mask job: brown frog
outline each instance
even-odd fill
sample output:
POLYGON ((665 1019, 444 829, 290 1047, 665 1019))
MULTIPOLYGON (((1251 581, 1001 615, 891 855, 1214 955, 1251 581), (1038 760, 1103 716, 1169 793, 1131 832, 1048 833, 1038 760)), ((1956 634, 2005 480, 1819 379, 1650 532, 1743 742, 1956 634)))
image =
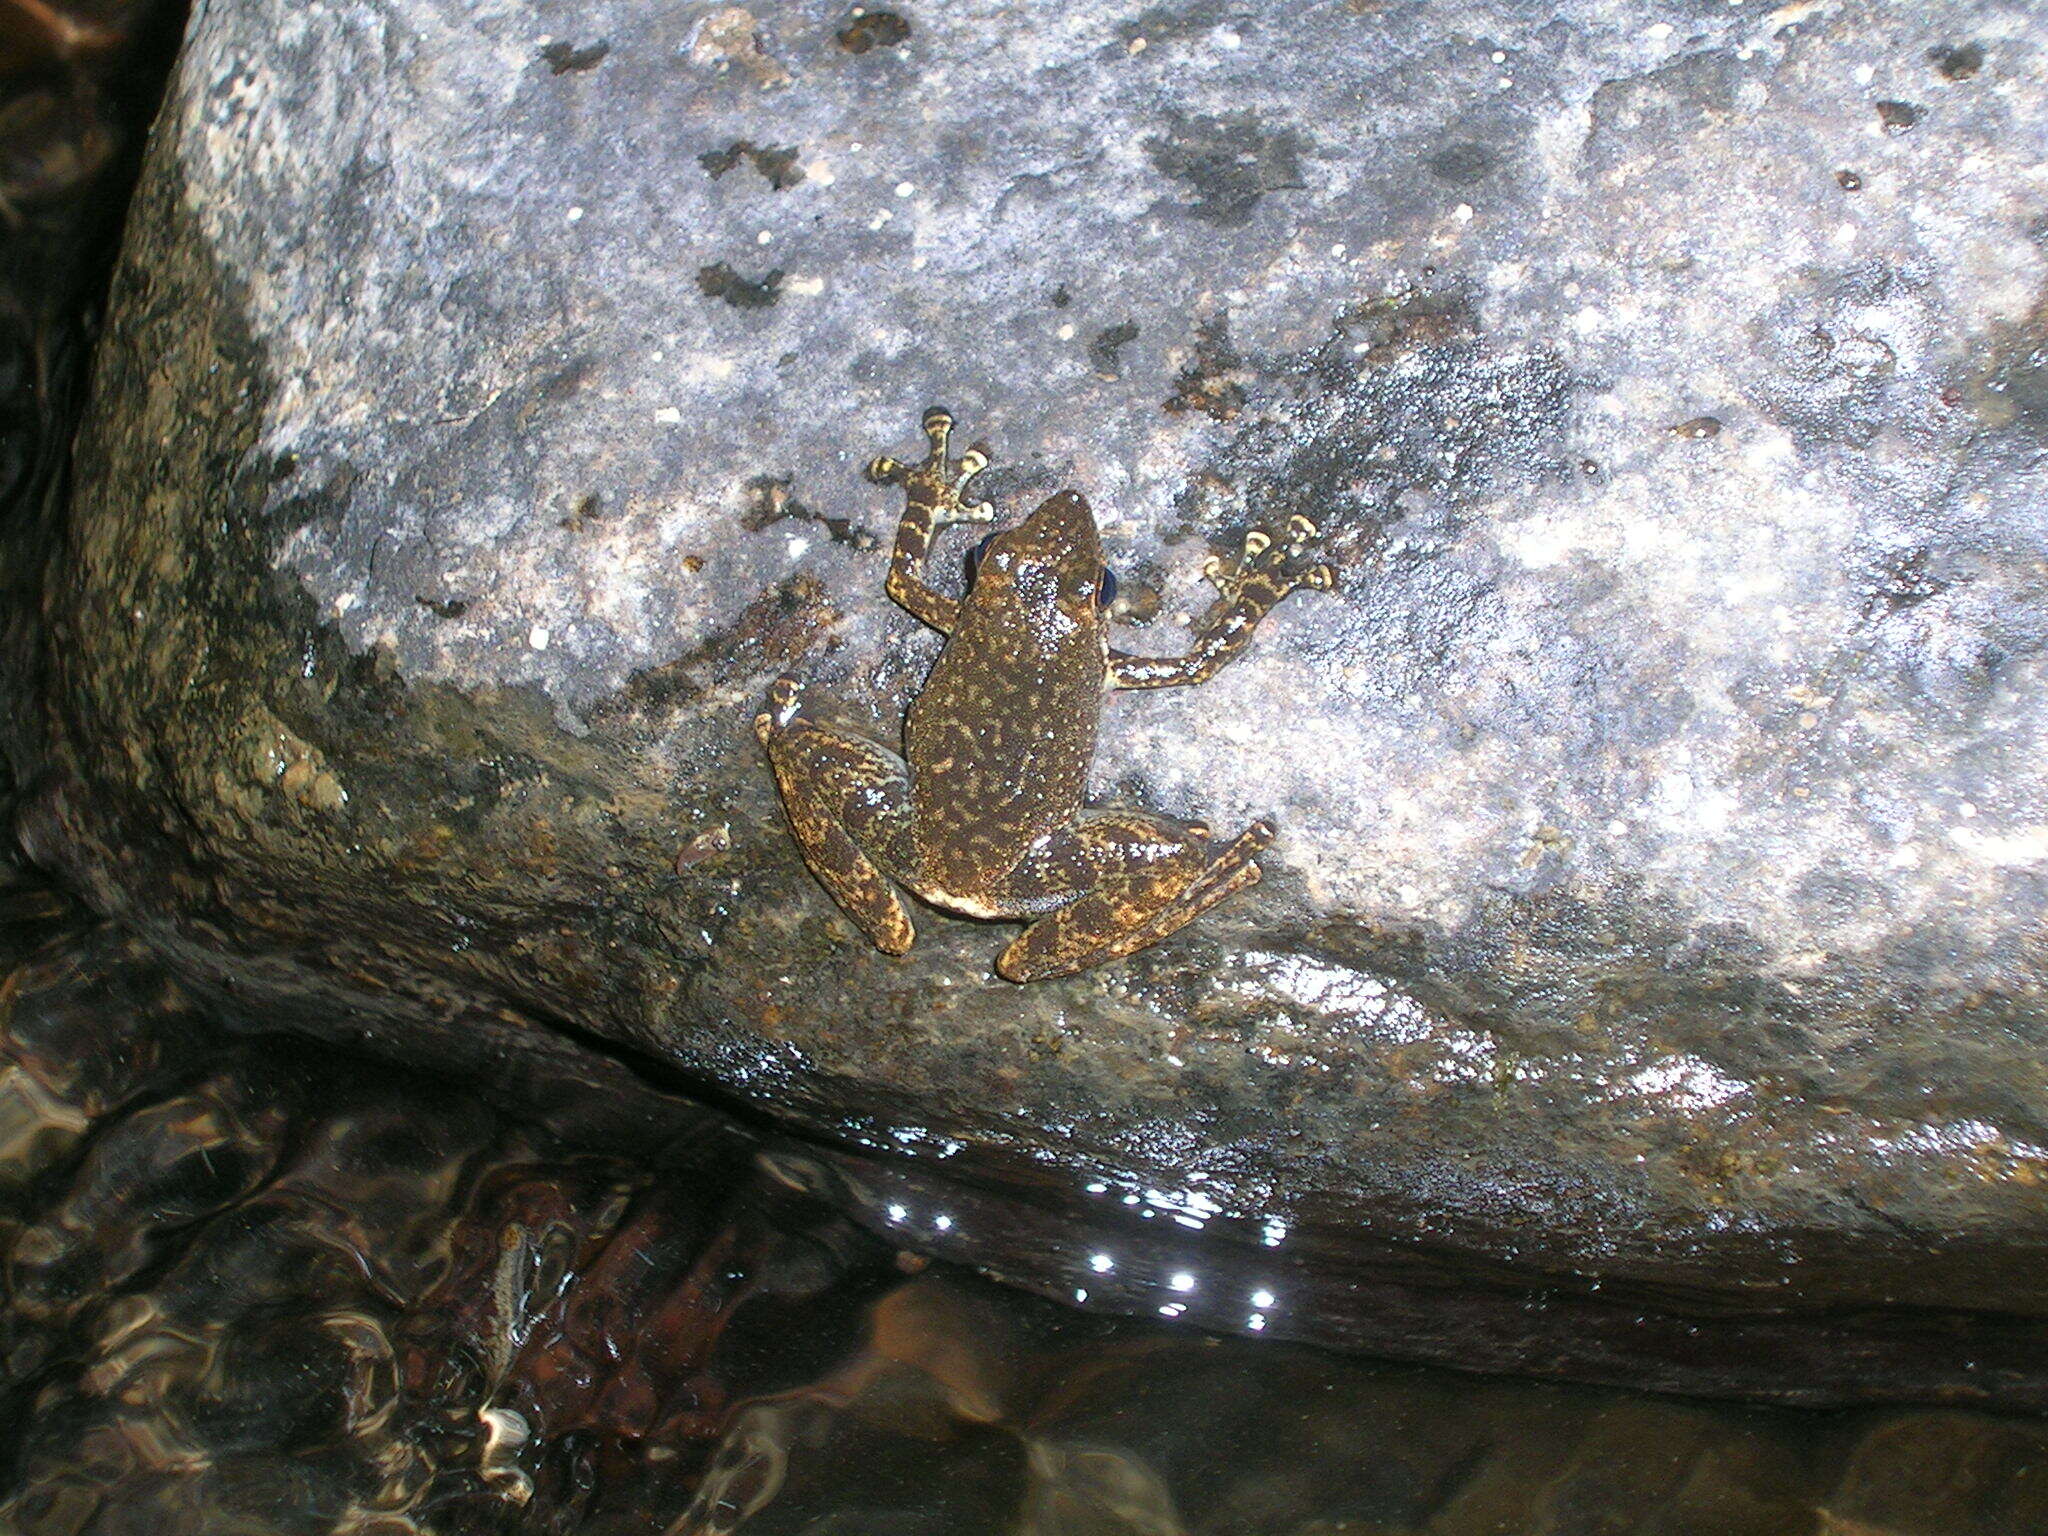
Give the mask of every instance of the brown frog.
POLYGON ((953 417, 934 407, 923 419, 930 455, 916 467, 878 457, 867 474, 906 493, 886 589, 892 599, 948 639, 904 723, 907 760, 861 731, 817 717, 796 678, 778 679, 756 721, 799 847, 816 878, 875 945, 892 956, 909 950, 915 929, 891 881, 945 911, 1029 924, 996 961, 999 975, 1020 983, 1078 971, 1150 946, 1261 876, 1255 857, 1275 836, 1264 819, 1220 846, 1205 827, 1137 810, 1083 806, 1105 687, 1152 688, 1204 682, 1238 653, 1269 609, 1298 588, 1330 589, 1334 573, 1310 555, 1315 525, 1296 516, 1281 539, 1255 529, 1234 564, 1211 560, 1205 573, 1224 599, 1181 658, 1132 657, 1109 646, 1106 619, 1114 588, 1089 504, 1073 490, 1056 493, 1016 526, 987 536, 970 561, 968 590, 957 600, 928 585, 925 562, 936 533, 950 524, 991 522, 992 506, 962 500, 967 484, 989 464, 981 446, 949 458, 953 417))

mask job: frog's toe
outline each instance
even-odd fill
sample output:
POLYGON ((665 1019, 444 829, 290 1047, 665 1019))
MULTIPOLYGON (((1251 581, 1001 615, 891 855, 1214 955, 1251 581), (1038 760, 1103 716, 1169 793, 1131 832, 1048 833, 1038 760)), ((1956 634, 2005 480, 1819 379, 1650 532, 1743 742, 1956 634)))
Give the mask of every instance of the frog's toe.
POLYGON ((925 412, 921 424, 930 444, 928 456, 920 463, 909 466, 885 454, 874 459, 865 468, 871 482, 901 487, 913 502, 928 509, 934 528, 962 522, 993 521, 994 509, 987 501, 967 502, 969 483, 987 468, 991 460, 986 446, 977 442, 956 460, 949 455, 955 419, 950 411, 937 405, 925 412))
POLYGON ((951 482, 952 520, 964 522, 985 522, 994 519, 993 505, 986 500, 970 501, 968 487, 991 463, 986 444, 975 443, 958 460, 958 472, 951 482))
POLYGON ((1301 589, 1332 591, 1336 584, 1336 571, 1328 562, 1318 561, 1309 564, 1306 552, 1297 551, 1293 557, 1277 565, 1274 570, 1275 583, 1283 593, 1301 589))
POLYGON ((955 422, 953 414, 946 407, 934 405, 925 411, 920 424, 930 443, 929 463, 942 466, 948 458, 950 439, 955 422))
POLYGON ((755 732, 764 742, 777 731, 786 728, 801 711, 803 700, 803 685, 801 680, 791 675, 785 675, 778 678, 768 690, 764 709, 755 718, 755 732))
POLYGON ((1321 530, 1308 518, 1296 513, 1279 531, 1257 527, 1247 534, 1241 555, 1233 568, 1212 560, 1209 572, 1212 581, 1231 595, 1249 586, 1266 591, 1271 602, 1299 588, 1329 591, 1336 585, 1333 566, 1317 558, 1321 530))
POLYGON ((1114 873, 1093 891, 1031 923, 1000 955, 995 968, 1001 977, 1019 984, 1080 971, 1135 952, 1166 938, 1220 902, 1259 880, 1261 873, 1254 856, 1273 840, 1274 824, 1261 819, 1220 850, 1202 854, 1207 861, 1191 869, 1186 866, 1114 873))
POLYGON ((1306 542, 1291 521, 1288 526, 1277 533, 1266 529, 1257 529, 1247 537, 1244 559, 1247 566, 1268 570, 1283 570, 1299 562, 1307 550, 1306 542))
MULTIPOLYGON (((1305 561, 1314 560, 1323 545, 1321 531, 1316 523, 1300 513, 1289 517, 1286 529, 1285 550, 1288 564, 1298 567, 1305 561)), ((1327 566, 1318 560, 1316 568, 1327 571, 1327 566)))

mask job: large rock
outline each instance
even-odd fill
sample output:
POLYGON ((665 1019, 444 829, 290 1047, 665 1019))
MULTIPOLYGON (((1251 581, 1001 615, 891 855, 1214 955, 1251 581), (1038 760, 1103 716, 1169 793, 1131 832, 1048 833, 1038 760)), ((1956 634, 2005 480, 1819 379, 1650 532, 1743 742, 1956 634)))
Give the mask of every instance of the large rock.
POLYGON ((852 1180, 902 1237, 1116 1307, 1184 1307, 1190 1320, 1687 1385, 1859 1390, 1901 1377, 1956 1394, 2048 1395, 2048 1070, 2041 918, 2048 835, 2043 156, 2048 147, 2048 25, 2026 4, 1715 4, 932 5, 897 14, 616 1, 563 37, 557 10, 381 0, 347 7, 251 3, 199 11, 135 212, 37 682, 9 711, 30 846, 254 1022, 298 1022, 524 1089, 595 1083, 627 1134, 681 1082, 885 1160, 852 1180), (1263 883, 1159 947, 1081 977, 1017 988, 990 972, 1008 930, 919 912, 919 947, 898 961, 866 947, 802 868, 748 724, 771 677, 794 669, 892 730, 936 646, 880 590, 894 508, 857 466, 915 446, 917 412, 941 399, 993 445, 1006 510, 1070 483, 1098 504, 1139 651, 1181 647, 1205 555, 1294 510, 1323 525, 1341 590, 1292 600, 1217 682, 1107 704, 1098 797, 1282 833, 1263 883), (1892 1306, 1999 1312, 2023 1340, 1989 1365, 1945 1329, 1788 1351, 1768 1314, 1892 1306), (1093 1233, 996 1214, 1017 1190, 1103 1209, 1093 1233), (937 1170, 989 1217, 951 1222, 937 1170))

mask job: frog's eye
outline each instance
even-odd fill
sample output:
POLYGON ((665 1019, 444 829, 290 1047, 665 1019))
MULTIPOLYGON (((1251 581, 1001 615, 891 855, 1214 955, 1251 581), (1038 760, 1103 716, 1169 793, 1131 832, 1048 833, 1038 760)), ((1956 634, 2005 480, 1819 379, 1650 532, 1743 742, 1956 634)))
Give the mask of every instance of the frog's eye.
POLYGON ((1101 571, 1097 591, 1097 602, 1099 607, 1106 609, 1114 603, 1117 594, 1118 584, 1114 572, 1105 566, 1101 571))
POLYGON ((971 587, 976 579, 980 562, 997 535, 992 532, 982 538, 965 556, 965 572, 967 584, 971 587))

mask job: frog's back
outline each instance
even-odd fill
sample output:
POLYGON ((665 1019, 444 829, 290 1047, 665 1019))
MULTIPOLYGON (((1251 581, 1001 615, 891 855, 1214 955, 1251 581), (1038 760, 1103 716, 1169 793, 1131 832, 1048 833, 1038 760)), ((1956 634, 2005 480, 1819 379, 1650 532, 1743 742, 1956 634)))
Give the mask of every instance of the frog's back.
POLYGON ((971 602, 905 720, 920 871, 931 885, 951 895, 973 899, 990 894, 1036 840, 1071 823, 1085 796, 1106 679, 1107 653, 1104 627, 1096 615, 1054 622, 1011 605, 979 607, 971 602))

